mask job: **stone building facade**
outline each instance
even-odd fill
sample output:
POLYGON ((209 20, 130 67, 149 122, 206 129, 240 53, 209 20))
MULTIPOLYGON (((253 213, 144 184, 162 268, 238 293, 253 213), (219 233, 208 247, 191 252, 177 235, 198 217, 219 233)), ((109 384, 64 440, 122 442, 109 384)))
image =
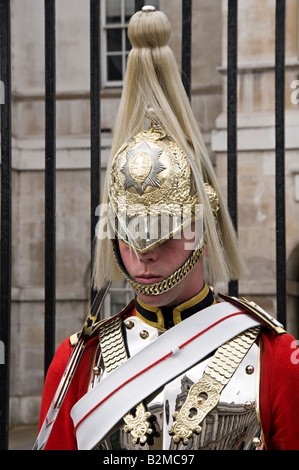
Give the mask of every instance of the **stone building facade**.
MULTIPOLYGON (((37 422, 43 381, 44 307, 44 208, 44 32, 43 2, 34 0, 11 0, 12 29, 12 96, 13 168, 12 175, 13 199, 12 333, 11 350, 11 425, 37 422)), ((90 192, 89 13, 89 0, 60 0, 56 2, 57 118, 57 196, 57 239, 57 345, 66 337, 80 329, 88 308, 90 252, 90 192)), ((240 294, 253 299, 273 315, 276 309, 275 258, 274 49, 275 0, 240 0, 239 5, 239 68, 238 83, 239 239, 248 267, 248 275, 240 281, 240 294)), ((192 67, 192 105, 223 189, 226 195, 226 0, 193 0, 192 67)), ((299 4, 297 0, 287 0, 286 70, 286 201, 288 280, 288 328, 298 339, 299 231, 299 94, 295 90, 299 88, 298 33, 299 4)), ((101 94, 101 120, 102 172, 104 176, 122 86, 108 86, 103 79, 101 94)), ((173 29, 171 44, 180 65, 181 57, 181 0, 160 0, 160 9, 168 15, 173 29)), ((112 289, 105 306, 107 314, 118 309, 132 295, 125 285, 116 285, 112 289)))

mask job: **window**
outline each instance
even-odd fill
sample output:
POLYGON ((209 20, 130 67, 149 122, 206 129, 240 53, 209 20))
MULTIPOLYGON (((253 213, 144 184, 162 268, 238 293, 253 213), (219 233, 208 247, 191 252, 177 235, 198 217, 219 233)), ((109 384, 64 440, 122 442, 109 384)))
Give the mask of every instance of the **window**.
MULTIPOLYGON (((102 3, 102 10, 101 14, 102 22, 102 66, 103 74, 102 81, 103 87, 112 86, 121 86, 124 78, 126 66, 127 57, 131 47, 130 43, 127 36, 127 27, 130 17, 134 14, 135 8, 135 0, 104 0, 102 3)), ((150 3, 158 9, 159 4, 159 0, 151 0, 150 3)))
POLYGON ((120 312, 135 296, 133 289, 127 281, 123 280, 124 281, 114 282, 108 292, 104 302, 103 317, 107 318, 116 314, 120 312))

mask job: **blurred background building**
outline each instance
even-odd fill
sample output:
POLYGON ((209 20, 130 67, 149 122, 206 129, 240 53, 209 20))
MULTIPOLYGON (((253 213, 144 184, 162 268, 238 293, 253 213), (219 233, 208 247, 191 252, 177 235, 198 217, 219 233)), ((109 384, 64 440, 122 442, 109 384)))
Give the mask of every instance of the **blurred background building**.
MULTIPOLYGON (((44 307, 44 231, 44 154, 45 150, 44 127, 44 2, 40 0, 11 0, 12 67, 13 211, 12 318, 11 365, 11 425, 34 423, 38 420, 43 381, 44 307)), ((89 0, 58 0, 56 4, 56 43, 57 137, 56 214, 57 345, 66 337, 81 329, 89 304, 90 245, 90 130, 89 0)), ((239 0, 238 35, 238 168, 239 236, 241 248, 248 266, 248 275, 240 281, 240 295, 254 300, 272 315, 276 316, 275 213, 275 155, 274 106, 275 0, 239 0)), ((227 0, 193 0, 192 24, 192 105, 225 196, 226 192, 226 55, 227 33, 226 24, 227 0)), ((299 267, 299 73, 299 0, 287 0, 285 92, 286 120, 286 200, 288 300, 287 329, 298 339, 299 267)), ((104 177, 118 107, 129 46, 126 36, 126 24, 134 9, 134 0, 101 0, 101 164, 104 177)), ((168 15, 173 31, 170 44, 181 64, 181 0, 156 0, 151 3, 168 15)), ((105 304, 105 316, 115 313, 131 298, 132 292, 124 282, 112 287, 105 304)))

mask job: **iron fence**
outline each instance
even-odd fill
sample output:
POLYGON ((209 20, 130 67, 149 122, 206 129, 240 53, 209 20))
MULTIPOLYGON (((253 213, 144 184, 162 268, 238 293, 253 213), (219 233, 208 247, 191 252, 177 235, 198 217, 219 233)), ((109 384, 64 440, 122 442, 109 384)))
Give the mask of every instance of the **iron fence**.
MULTIPOLYGON (((11 261, 12 243, 11 230, 12 208, 11 167, 11 51, 10 24, 10 0, 0 0, 0 46, 1 60, 0 64, 3 101, 1 105, 1 287, 0 338, 4 360, 0 361, 0 449, 4 450, 8 448, 9 412, 10 350, 11 320, 11 261)), ((44 368, 46 373, 55 351, 56 256, 55 235, 56 230, 55 209, 55 177, 56 169, 55 96, 56 92, 55 67, 56 44, 55 37, 55 0, 44 0, 45 42, 45 264, 47 268, 45 272, 45 335, 44 368)), ((286 266, 285 243, 284 156, 284 90, 285 36, 285 0, 276 0, 276 13, 275 95, 276 179, 276 212, 277 312, 278 320, 286 325, 286 266)), ((91 241, 95 232, 96 218, 95 214, 100 198, 101 138, 100 131, 100 0, 90 0, 90 135, 91 141, 90 156, 91 196, 90 219, 91 241)), ((238 167, 237 154, 237 58, 238 46, 237 42, 238 8, 238 0, 228 0, 227 97, 227 127, 228 205, 235 228, 238 229, 237 201, 237 171, 238 167)), ((189 98, 191 93, 191 40, 192 0, 182 0, 182 79, 189 98)), ((229 287, 230 295, 238 295, 238 282, 232 282, 229 287)), ((135 9, 139 11, 145 2, 135 0, 135 9)))

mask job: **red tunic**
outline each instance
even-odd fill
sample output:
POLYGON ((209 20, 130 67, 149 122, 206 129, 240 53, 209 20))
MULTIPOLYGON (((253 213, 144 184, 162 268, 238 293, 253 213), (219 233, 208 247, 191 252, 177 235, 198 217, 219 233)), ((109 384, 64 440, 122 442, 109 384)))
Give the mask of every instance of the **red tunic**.
MULTIPOLYGON (((299 414, 299 402, 298 398, 299 386, 299 352, 294 338, 288 334, 276 335, 269 328, 260 334, 261 358, 260 401, 260 413, 266 449, 271 450, 299 450, 299 434, 298 430, 299 414)), ((76 438, 70 412, 75 403, 86 393, 93 364, 93 360, 98 339, 97 336, 88 342, 85 350, 52 430, 46 449, 51 450, 77 450, 76 438)), ((40 428, 44 420, 70 356, 73 349, 68 338, 59 347, 48 371, 43 392, 40 417, 40 428)))

